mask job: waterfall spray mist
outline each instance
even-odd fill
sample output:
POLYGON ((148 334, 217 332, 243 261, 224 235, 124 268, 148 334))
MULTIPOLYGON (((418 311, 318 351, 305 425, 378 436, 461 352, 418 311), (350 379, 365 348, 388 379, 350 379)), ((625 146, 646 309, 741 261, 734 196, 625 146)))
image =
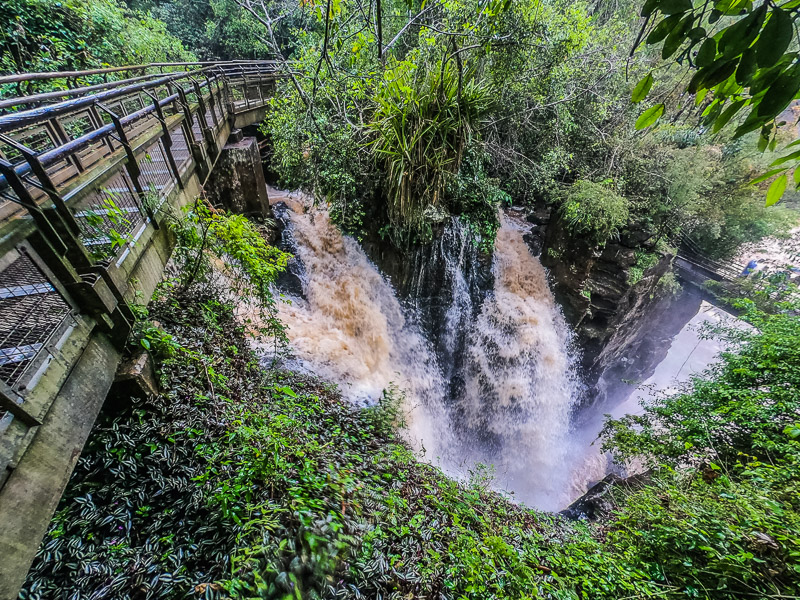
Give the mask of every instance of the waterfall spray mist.
MULTIPOLYGON (((303 295, 280 307, 280 317, 286 323, 298 366, 340 384, 345 396, 356 402, 374 401, 391 382, 406 390, 411 442, 450 474, 463 474, 479 462, 494 464, 497 488, 515 492, 516 498, 543 509, 563 508, 568 470, 565 464, 570 410, 575 387, 568 350, 569 333, 548 287, 544 269, 524 244, 523 225, 503 215, 493 260, 494 286, 475 316, 462 270, 464 243, 453 244, 460 254, 448 258, 449 279, 452 283, 452 302, 447 311, 444 346, 453 352, 458 341, 454 327, 465 331, 463 365, 455 375, 450 364, 443 371, 461 380, 450 399, 443 398, 451 387, 437 364, 431 346, 408 318, 391 288, 354 239, 342 235, 323 208, 314 208, 298 194, 271 195, 273 203, 283 201, 290 207, 289 224, 299 260, 303 263, 303 295)), ((451 224, 447 233, 460 243, 466 232, 461 225, 451 224)))
POLYGON ((568 350, 569 331, 549 289, 543 267, 530 252, 523 238, 523 225, 504 214, 495 247, 493 270, 495 281, 493 294, 486 299, 477 320, 470 331, 462 394, 456 401, 460 421, 473 438, 461 436, 461 442, 472 459, 494 464, 499 485, 513 491, 518 499, 544 509, 563 508, 568 477, 567 459, 570 412, 577 388, 577 380, 568 350))

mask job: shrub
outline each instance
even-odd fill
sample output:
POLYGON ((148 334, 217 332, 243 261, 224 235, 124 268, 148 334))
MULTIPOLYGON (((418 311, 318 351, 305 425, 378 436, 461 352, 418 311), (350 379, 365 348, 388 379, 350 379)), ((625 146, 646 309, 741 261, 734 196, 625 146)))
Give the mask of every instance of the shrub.
POLYGON ((584 180, 579 180, 569 188, 561 208, 561 213, 571 234, 576 237, 587 237, 594 245, 603 246, 609 240, 619 236, 620 229, 627 223, 629 214, 629 203, 625 198, 618 195, 606 185, 584 180))

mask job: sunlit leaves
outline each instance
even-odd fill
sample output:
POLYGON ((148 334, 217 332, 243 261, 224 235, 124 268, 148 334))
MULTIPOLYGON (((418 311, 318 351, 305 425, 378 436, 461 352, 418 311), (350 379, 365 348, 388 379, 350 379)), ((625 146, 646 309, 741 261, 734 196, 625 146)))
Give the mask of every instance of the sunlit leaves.
POLYGON ((771 206, 777 203, 783 195, 786 189, 788 181, 787 175, 783 174, 775 179, 771 184, 768 190, 766 198, 765 206, 771 206))
POLYGON ((635 124, 635 128, 638 130, 644 129, 654 124, 663 114, 665 110, 665 105, 662 102, 646 110, 640 115, 635 124))
POLYGON ((647 95, 653 86, 654 80, 652 73, 648 73, 648 75, 638 82, 632 93, 632 101, 635 103, 642 101, 647 95))

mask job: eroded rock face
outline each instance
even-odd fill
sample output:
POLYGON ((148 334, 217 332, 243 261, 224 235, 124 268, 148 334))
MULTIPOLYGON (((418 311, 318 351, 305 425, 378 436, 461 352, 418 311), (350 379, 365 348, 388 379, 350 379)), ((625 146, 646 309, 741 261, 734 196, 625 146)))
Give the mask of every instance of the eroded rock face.
POLYGON ((492 288, 491 255, 481 253, 464 225, 454 216, 442 226, 432 243, 400 251, 387 242, 374 239, 363 244, 366 253, 393 285, 398 295, 420 319, 420 325, 432 343, 446 381, 451 381, 453 374, 459 373, 462 365, 466 332, 479 311, 484 299, 492 288))
POLYGON ((564 510, 560 514, 570 519, 586 519, 592 521, 600 521, 607 520, 612 514, 616 507, 616 503, 613 494, 615 488, 639 488, 650 478, 650 473, 647 472, 627 477, 622 477, 614 473, 610 473, 564 510))
POLYGON ((549 269, 554 295, 562 307, 567 320, 574 328, 578 343, 582 350, 582 365, 586 382, 591 386, 595 384, 600 374, 631 354, 633 343, 641 338, 642 328, 647 329, 647 318, 653 314, 653 307, 664 298, 658 283, 671 267, 674 255, 656 251, 650 233, 634 226, 618 240, 608 242, 604 247, 593 247, 586 239, 573 237, 561 219, 554 215, 547 228, 544 238, 541 263, 549 269), (637 250, 658 254, 657 261, 652 265, 637 272, 637 250))

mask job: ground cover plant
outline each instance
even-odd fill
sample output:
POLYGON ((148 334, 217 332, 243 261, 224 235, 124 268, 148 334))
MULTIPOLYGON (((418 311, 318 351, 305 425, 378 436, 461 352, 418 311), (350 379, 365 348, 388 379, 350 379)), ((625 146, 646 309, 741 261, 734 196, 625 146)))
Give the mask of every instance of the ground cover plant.
POLYGON ((797 594, 800 574, 797 498, 800 417, 798 336, 800 321, 793 313, 751 313, 759 331, 739 334, 739 347, 704 379, 698 379, 684 393, 657 401, 641 415, 608 425, 608 445, 622 460, 638 456, 653 469, 645 484, 615 489, 613 510, 598 524, 532 511, 491 490, 491 472, 480 466, 461 484, 417 459, 397 432, 403 418, 401 391, 389 388, 375 406, 360 409, 343 402, 335 388, 315 378, 263 367, 249 348, 250 329, 235 317, 235 308, 209 279, 186 288, 167 281, 137 331, 158 358, 162 394, 106 411, 94 430, 29 575, 22 598, 510 598, 697 598, 790 597, 797 594))

